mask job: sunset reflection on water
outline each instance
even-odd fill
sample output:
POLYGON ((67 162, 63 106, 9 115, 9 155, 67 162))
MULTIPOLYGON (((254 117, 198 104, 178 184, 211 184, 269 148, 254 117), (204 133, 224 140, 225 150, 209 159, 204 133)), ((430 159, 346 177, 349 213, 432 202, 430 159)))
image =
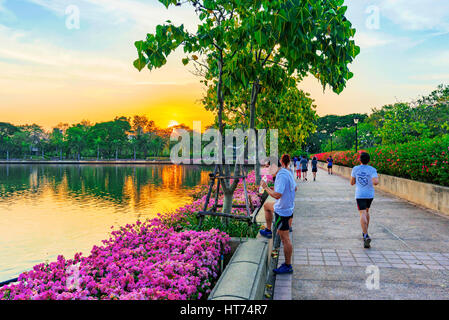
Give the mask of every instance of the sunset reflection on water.
POLYGON ((0 165, 0 264, 0 281, 14 277, 38 263, 46 261, 52 261, 60 254, 70 258, 77 252, 83 252, 86 256, 94 244, 100 245, 102 240, 107 238, 112 226, 119 226, 154 217, 160 212, 170 212, 192 200, 188 192, 197 185, 207 183, 209 170, 198 166, 155 165, 141 166, 124 166, 102 165, 97 166, 51 165, 0 165))

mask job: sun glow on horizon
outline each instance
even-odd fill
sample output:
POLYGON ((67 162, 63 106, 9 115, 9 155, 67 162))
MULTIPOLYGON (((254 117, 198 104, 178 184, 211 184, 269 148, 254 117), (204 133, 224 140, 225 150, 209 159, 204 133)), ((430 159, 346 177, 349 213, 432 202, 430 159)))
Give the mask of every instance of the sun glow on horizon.
POLYGON ((179 125, 179 124, 178 122, 174 120, 170 120, 168 124, 168 128, 169 128, 179 125))

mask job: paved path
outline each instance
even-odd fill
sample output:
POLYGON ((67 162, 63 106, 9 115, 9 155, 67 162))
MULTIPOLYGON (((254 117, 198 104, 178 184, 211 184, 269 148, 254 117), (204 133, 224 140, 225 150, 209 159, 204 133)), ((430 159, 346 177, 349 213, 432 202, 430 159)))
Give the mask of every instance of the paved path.
MULTIPOLYGON (((449 299, 449 218, 438 215, 434 212, 421 208, 383 192, 377 191, 372 207, 369 233, 373 240, 371 249, 363 249, 359 217, 354 198, 354 187, 350 186, 347 179, 335 175, 329 176, 325 170, 319 170, 317 181, 299 182, 294 215, 292 239, 294 251, 293 258, 294 274, 277 276, 275 286, 274 299, 284 300, 321 299, 449 299), (368 278, 376 268, 379 268, 379 289, 369 290, 366 284, 368 278)), ((283 252, 279 260, 279 264, 283 262, 283 252)), ((376 281, 368 281, 371 285, 376 281)))

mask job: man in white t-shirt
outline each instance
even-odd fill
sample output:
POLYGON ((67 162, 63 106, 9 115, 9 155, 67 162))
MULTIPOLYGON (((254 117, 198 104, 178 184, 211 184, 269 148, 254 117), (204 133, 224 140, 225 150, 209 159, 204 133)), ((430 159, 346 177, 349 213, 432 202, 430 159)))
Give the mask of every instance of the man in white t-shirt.
POLYGON ((268 187, 266 183, 262 181, 261 185, 268 194, 276 200, 272 208, 268 206, 264 206, 265 212, 265 217, 267 226, 264 230, 260 230, 260 234, 267 238, 272 238, 272 233, 271 229, 274 215, 274 228, 276 228, 284 247, 285 262, 279 268, 272 270, 276 274, 292 273, 293 269, 291 263, 292 253, 293 249, 289 234, 290 225, 293 217, 295 193, 296 191, 296 183, 292 173, 288 170, 290 162, 290 155, 283 155, 280 162, 282 166, 277 173, 276 176, 274 189, 268 187))
POLYGON ((368 165, 370 158, 369 153, 363 152, 360 157, 361 165, 354 167, 351 174, 351 185, 356 185, 355 197, 360 215, 360 220, 364 243, 364 248, 370 248, 371 239, 368 234, 368 230, 370 219, 369 211, 375 194, 374 186, 379 184, 377 170, 373 167, 368 165))

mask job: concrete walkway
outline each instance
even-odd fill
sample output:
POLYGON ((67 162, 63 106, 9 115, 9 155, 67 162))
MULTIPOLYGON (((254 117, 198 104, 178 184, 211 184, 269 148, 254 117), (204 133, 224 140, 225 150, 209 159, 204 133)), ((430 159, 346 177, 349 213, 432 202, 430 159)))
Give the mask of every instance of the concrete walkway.
MULTIPOLYGON (((292 239, 294 251, 293 258, 294 273, 290 275, 278 275, 276 278, 274 300, 331 299, 449 299, 449 219, 377 190, 371 210, 371 219, 369 233, 372 238, 371 249, 363 249, 361 228, 354 198, 354 187, 351 187, 348 180, 335 175, 329 176, 325 170, 319 170, 317 181, 299 182, 294 215, 292 239), (378 274, 378 290, 375 279, 378 274)), ((278 264, 283 262, 282 248, 278 264)))

